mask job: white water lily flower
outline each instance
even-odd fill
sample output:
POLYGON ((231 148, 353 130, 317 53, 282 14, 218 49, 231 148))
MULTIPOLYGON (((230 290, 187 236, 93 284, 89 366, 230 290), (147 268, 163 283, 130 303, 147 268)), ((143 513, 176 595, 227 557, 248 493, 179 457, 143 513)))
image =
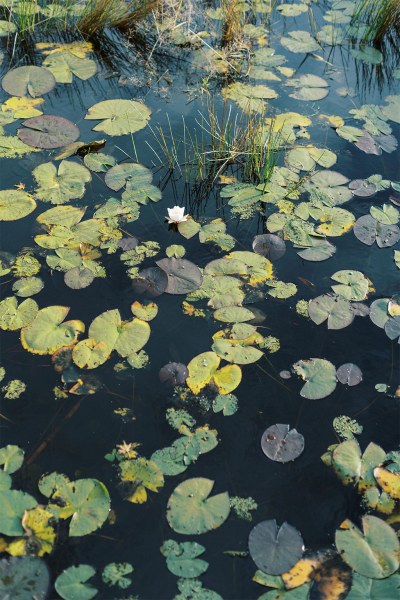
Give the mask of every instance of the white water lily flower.
POLYGON ((183 207, 175 206, 172 208, 167 208, 168 214, 168 218, 167 216, 168 223, 177 223, 186 222, 187 220, 187 216, 184 216, 185 208, 183 207))

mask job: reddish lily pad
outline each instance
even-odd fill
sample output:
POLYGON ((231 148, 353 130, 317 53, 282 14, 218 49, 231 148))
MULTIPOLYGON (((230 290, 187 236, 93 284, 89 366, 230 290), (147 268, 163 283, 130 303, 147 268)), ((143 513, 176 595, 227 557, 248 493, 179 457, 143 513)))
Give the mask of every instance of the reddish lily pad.
POLYGON ((38 148, 49 149, 65 146, 77 140, 80 136, 80 132, 77 126, 69 120, 62 117, 50 115, 41 115, 25 120, 22 124, 26 129, 18 129, 18 136, 21 141, 30 146, 38 148))

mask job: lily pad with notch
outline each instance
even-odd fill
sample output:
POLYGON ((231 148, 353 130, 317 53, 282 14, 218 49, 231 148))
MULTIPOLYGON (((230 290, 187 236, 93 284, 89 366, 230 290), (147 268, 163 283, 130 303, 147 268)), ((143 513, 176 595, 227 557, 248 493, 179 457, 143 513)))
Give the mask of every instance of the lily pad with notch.
POLYGON ((41 115, 21 122, 25 129, 18 129, 18 135, 19 139, 26 144, 35 148, 50 149, 62 147, 75 141, 79 138, 80 134, 79 128, 71 121, 63 117, 50 115, 41 115))
POLYGON ((163 270, 167 274, 168 282, 165 292, 171 294, 177 295, 182 294, 186 294, 196 290, 200 287, 203 280, 203 276, 199 268, 193 263, 185 259, 169 258, 165 258, 156 262, 157 266, 163 270))
POLYGON ((251 556, 257 567, 265 573, 272 575, 279 575, 288 571, 293 567, 302 556, 304 548, 303 540, 300 533, 292 526, 285 521, 279 528, 275 520, 267 520, 256 525, 251 531, 249 537, 249 551, 251 556))
POLYGON ((275 424, 266 429, 261 439, 261 446, 264 453, 268 458, 277 462, 285 463, 294 460, 300 456, 304 449, 304 437, 295 429, 290 429, 289 424, 275 424))
POLYGON ((336 373, 338 381, 343 384, 350 386, 354 386, 359 384, 362 380, 363 377, 361 369, 353 363, 345 363, 338 368, 336 373))
POLYGON ((51 91, 56 86, 56 81, 52 73, 47 69, 43 67, 31 66, 22 66, 11 70, 5 75, 2 81, 2 86, 4 90, 11 95, 20 97, 28 95, 34 98, 39 97, 51 91))

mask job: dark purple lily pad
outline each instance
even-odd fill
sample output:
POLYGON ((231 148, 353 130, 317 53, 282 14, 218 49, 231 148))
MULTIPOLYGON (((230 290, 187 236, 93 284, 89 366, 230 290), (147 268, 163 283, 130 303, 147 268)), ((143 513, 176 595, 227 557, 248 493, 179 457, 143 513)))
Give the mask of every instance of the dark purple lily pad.
POLYGON ((355 142, 355 146, 367 154, 378 155, 382 154, 380 147, 375 142, 374 138, 366 130, 364 135, 355 142))
POLYGON ((361 369, 356 365, 352 363, 345 363, 338 368, 336 374, 338 381, 343 384, 350 386, 354 386, 359 384, 363 378, 361 369))
POLYGON ((172 386, 184 384, 189 374, 187 367, 182 363, 171 362, 164 365, 159 372, 159 378, 162 383, 167 383, 172 386))
POLYGON ((392 135, 390 133, 389 135, 375 136, 373 137, 374 141, 378 146, 380 148, 387 153, 391 153, 393 152, 397 149, 398 145, 397 139, 392 135))
POLYGON ((379 222, 370 215, 365 215, 357 219, 353 229, 355 236, 363 243, 371 247, 376 242, 379 248, 383 248, 392 246, 398 242, 400 238, 400 228, 396 225, 385 225, 379 222))
POLYGON ((26 129, 19 129, 17 133, 20 140, 30 146, 38 148, 49 149, 65 146, 77 140, 80 136, 80 132, 77 126, 69 120, 62 117, 50 115, 41 115, 26 120, 21 123, 26 129))
POLYGON ((158 267, 150 267, 144 269, 139 272, 139 277, 132 280, 132 283, 134 291, 152 298, 159 296, 165 292, 168 284, 168 278, 166 273, 158 267))
POLYGON ((272 575, 279 575, 286 572, 291 569, 302 556, 304 548, 304 544, 301 534, 292 526, 285 522, 279 528, 275 520, 267 520, 256 525, 250 532, 248 545, 250 554, 257 567, 265 573, 272 575))
POLYGON ((376 193, 377 189, 375 185, 367 180, 362 179, 358 179, 350 182, 348 187, 352 192, 354 196, 361 197, 369 197, 376 193))
POLYGON ((200 287, 203 280, 203 276, 199 268, 193 263, 185 259, 169 258, 160 259, 156 264, 166 273, 168 280, 168 284, 165 292, 171 294, 186 294, 196 290, 200 287))
POLYGON ((284 463, 292 461, 299 457, 304 449, 304 437, 295 429, 290 430, 290 426, 287 424, 276 424, 269 427, 263 434, 261 441, 261 446, 264 453, 267 457, 274 461, 284 463))
POLYGON ((278 236, 274 234, 264 234, 255 236, 252 246, 254 252, 263 256, 271 260, 277 260, 285 254, 286 250, 286 246, 284 240, 278 236))
POLYGON ((128 237, 124 237, 120 240, 118 242, 117 246, 123 250, 125 252, 134 249, 138 245, 139 241, 135 236, 130 236, 128 237))

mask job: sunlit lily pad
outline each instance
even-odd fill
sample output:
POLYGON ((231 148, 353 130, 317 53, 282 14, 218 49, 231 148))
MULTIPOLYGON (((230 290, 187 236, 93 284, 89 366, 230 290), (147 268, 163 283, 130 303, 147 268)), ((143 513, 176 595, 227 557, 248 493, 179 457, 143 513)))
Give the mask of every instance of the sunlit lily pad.
POLYGON ((59 116, 41 115, 21 122, 25 129, 18 129, 18 137, 26 144, 38 148, 42 148, 49 149, 61 147, 73 142, 79 138, 80 133, 78 127, 69 120, 59 116))
POLYGON ((16 296, 26 298, 35 295, 40 292, 44 288, 44 284, 43 280, 39 277, 31 276, 33 277, 25 277, 17 280, 13 285, 12 289, 16 296))
POLYGON ((124 358, 135 352, 141 350, 148 340, 150 335, 150 328, 147 322, 141 320, 136 318, 130 321, 122 322, 119 311, 117 309, 104 312, 95 318, 90 325, 88 335, 98 343, 104 342, 110 351, 115 350, 124 358))
POLYGON ((49 306, 39 311, 31 324, 21 330, 21 342, 24 348, 35 354, 51 354, 55 351, 63 346, 68 346, 73 344, 77 341, 79 334, 83 332, 85 328, 84 324, 80 320, 64 321, 70 309, 62 306, 49 306))
POLYGON ((97 124, 93 129, 95 131, 102 131, 112 136, 122 135, 135 132, 145 127, 150 117, 151 113, 150 109, 145 104, 132 100, 116 99, 114 100, 105 100, 94 105, 89 109, 85 119, 96 120, 101 120, 101 123, 97 124))
POLYGON ((376 579, 386 578, 397 570, 399 566, 399 554, 400 544, 395 532, 391 527, 382 520, 372 515, 363 515, 362 520, 362 530, 348 520, 343 522, 335 537, 336 546, 342 557, 358 574, 376 579))
POLYGON ((96 342, 94 339, 90 338, 81 341, 76 345, 74 346, 72 356, 74 363, 80 368, 94 369, 106 362, 110 355, 110 350, 105 342, 96 342))
POLYGON ((168 501, 167 510, 167 519, 171 528, 178 533, 189 535, 198 535, 215 529, 222 525, 229 516, 230 508, 229 496, 227 492, 220 493, 210 497, 214 484, 212 480, 200 477, 186 480, 177 486, 168 501))
POLYGON ((330 395, 335 389, 337 384, 336 375, 336 369, 332 363, 325 359, 316 358, 312 358, 308 360, 301 360, 294 364, 293 368, 296 374, 302 378, 306 382, 300 392, 300 395, 311 400, 316 400, 324 398, 330 395))
POLYGON ((35 195, 37 199, 54 204, 64 204, 73 199, 81 198, 85 192, 85 183, 91 181, 91 176, 90 171, 80 164, 71 161, 63 160, 57 168, 52 162, 40 164, 33 171, 33 175, 38 185, 35 191, 35 195))
POLYGON ((82 80, 87 80, 95 74, 97 70, 96 62, 94 60, 87 58, 80 58, 70 52, 56 52, 58 53, 51 54, 43 61, 43 66, 51 72, 57 82, 64 83, 72 83, 74 75, 82 80))
POLYGON ((277 98, 278 95, 276 91, 264 85, 251 85, 240 82, 236 82, 221 90, 225 98, 235 101, 244 112, 262 112, 265 108, 265 100, 270 99, 277 98))
POLYGON ((36 203, 33 197, 28 193, 22 190, 0 190, 0 221, 14 221, 25 217, 35 210, 36 206, 36 203))
POLYGON ((332 290, 337 294, 349 300, 357 301, 361 301, 367 298, 369 287, 369 281, 361 271, 346 270, 342 270, 335 273, 330 277, 333 281, 338 282, 339 285, 332 285, 332 290))
POLYGON ((293 78, 288 81, 286 85, 297 88, 294 92, 290 93, 289 96, 297 100, 306 101, 314 101, 321 100, 329 94, 328 83, 322 78, 318 76, 310 74, 304 74, 297 78, 293 78))
POLYGON ((53 89, 56 84, 56 81, 52 73, 44 67, 30 66, 22 66, 11 70, 6 74, 2 81, 2 86, 5 91, 11 95, 20 97, 28 95, 34 97, 39 97, 47 93, 53 89))
POLYGON ((19 305, 16 296, 10 296, 1 301, 0 302, 0 328, 4 330, 17 330, 27 326, 34 320, 38 312, 38 306, 36 302, 29 298, 23 301, 19 305))
POLYGON ((317 42, 310 34, 309 32, 305 31, 296 30, 288 32, 288 37, 283 37, 279 40, 283 46, 290 51, 296 53, 303 53, 316 52, 321 49, 320 45, 317 42))
POLYGON ((249 548, 250 554, 257 567, 265 573, 273 575, 278 575, 284 573, 293 567, 302 555, 304 547, 301 535, 294 527, 285 522, 279 527, 274 519, 258 523, 251 531, 249 537, 249 548))
POLYGON ((121 479, 124 484, 124 497, 130 502, 137 504, 141 504, 147 501, 147 490, 158 492, 160 488, 164 485, 164 477, 162 472, 158 465, 153 461, 142 458, 138 458, 134 460, 128 460, 121 462, 119 466, 120 470, 121 479))

